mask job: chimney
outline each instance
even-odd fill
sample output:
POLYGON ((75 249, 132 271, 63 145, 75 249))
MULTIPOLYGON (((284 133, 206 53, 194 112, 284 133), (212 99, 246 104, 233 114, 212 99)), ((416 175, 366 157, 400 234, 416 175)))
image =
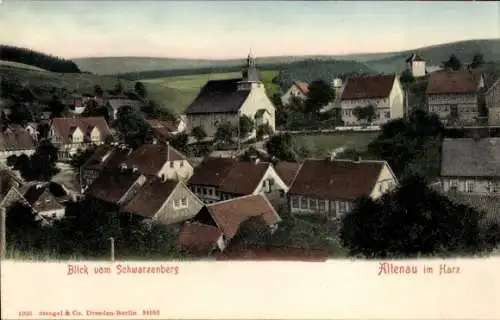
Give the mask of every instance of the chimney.
POLYGON ((255 163, 256 164, 258 164, 260 161, 259 157, 254 155, 252 156, 250 156, 251 161, 255 163))

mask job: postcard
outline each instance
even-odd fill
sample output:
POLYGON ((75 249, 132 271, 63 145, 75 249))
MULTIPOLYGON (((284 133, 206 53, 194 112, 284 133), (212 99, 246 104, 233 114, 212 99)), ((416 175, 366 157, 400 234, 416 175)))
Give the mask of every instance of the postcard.
POLYGON ((500 10, 499 2, 330 1, 0 1, 0 216, 2 319, 500 319, 499 297, 500 229, 500 10))

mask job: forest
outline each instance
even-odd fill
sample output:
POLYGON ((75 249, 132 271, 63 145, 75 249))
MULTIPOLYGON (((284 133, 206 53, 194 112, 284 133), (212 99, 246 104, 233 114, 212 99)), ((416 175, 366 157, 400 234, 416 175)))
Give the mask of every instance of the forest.
POLYGON ((6 45, 0 45, 0 60, 15 62, 33 66, 49 71, 60 73, 80 73, 78 66, 72 61, 36 51, 29 49, 6 45))

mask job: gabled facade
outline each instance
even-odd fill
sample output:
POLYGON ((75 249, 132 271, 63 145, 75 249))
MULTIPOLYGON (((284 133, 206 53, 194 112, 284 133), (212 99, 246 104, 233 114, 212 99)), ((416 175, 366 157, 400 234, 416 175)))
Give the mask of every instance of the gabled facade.
MULTIPOLYGON (((186 109, 187 125, 187 132, 191 133, 194 127, 202 127, 209 137, 214 136, 220 123, 229 122, 236 127, 241 116, 245 115, 253 119, 259 124, 268 124, 275 131, 275 107, 267 96, 266 91, 259 72, 255 65, 255 59, 249 55, 247 62, 247 66, 241 78, 222 80, 212 80, 207 82, 191 105, 186 109)), ((255 135, 255 131, 250 136, 255 135)))
POLYGON ((455 192, 459 193, 500 196, 500 138, 487 138, 479 140, 469 139, 453 139, 445 138, 442 145, 441 176, 441 187, 444 192, 455 192))
POLYGON ((403 118, 404 114, 404 94, 399 79, 396 75, 385 75, 381 76, 369 76, 349 78, 342 91, 340 106, 342 114, 342 119, 346 126, 366 124, 366 120, 357 118, 354 110, 358 107, 362 108, 370 105, 374 107, 375 111, 372 124, 381 125, 391 120, 403 118))
POLYGON ((476 125, 480 114, 479 106, 480 102, 480 92, 485 86, 483 74, 478 72, 468 71, 442 71, 431 74, 429 78, 426 90, 426 96, 428 112, 436 114, 445 125, 476 125))
POLYGON ((497 126, 500 125, 500 79, 496 80, 485 93, 485 98, 486 106, 488 110, 488 121, 489 125, 493 125, 497 126))
POLYGON ((362 160, 358 161, 342 160, 305 160, 301 167, 288 193, 290 214, 318 215, 333 219, 340 217, 352 210, 355 200, 363 195, 375 199, 392 190, 398 185, 397 179, 387 163, 383 161, 362 160))
POLYGON ((203 202, 195 196, 183 182, 174 180, 163 180, 156 177, 149 179, 146 183, 142 185, 132 199, 122 207, 122 211, 144 217, 152 221, 167 225, 187 220, 193 218, 203 206, 203 202))
POLYGON ((125 162, 128 156, 133 151, 127 147, 121 146, 115 146, 101 145, 96 147, 93 153, 80 169, 80 184, 83 189, 91 185, 104 170, 109 169, 117 169, 125 162))
POLYGON ((426 65, 426 61, 419 55, 415 53, 408 58, 407 58, 406 62, 408 70, 412 73, 413 77, 417 78, 418 77, 422 77, 426 75, 427 74, 426 65))
POLYGON ((111 136, 111 131, 103 117, 82 117, 78 118, 54 118, 52 121, 49 132, 49 137, 53 145, 57 146, 59 149, 59 159, 64 160, 68 160, 72 154, 76 153, 78 149, 82 150, 94 145, 99 145, 103 144, 108 136, 111 136))
POLYGON ((12 125, 3 130, 0 134, 0 160, 5 161, 8 157, 13 155, 18 156, 25 154, 28 156, 30 156, 35 153, 36 149, 36 142, 35 140, 26 129, 18 125, 12 125))
POLYGON ((206 157, 201 164, 196 167, 193 175, 188 182, 189 187, 204 203, 209 204, 241 196, 262 194, 275 205, 286 202, 286 194, 289 188, 277 173, 272 164, 265 162, 261 162, 257 159, 250 161, 239 161, 234 158, 214 158, 206 157))
POLYGON ((292 85, 281 97, 282 104, 285 106, 289 104, 292 98, 297 98, 303 101, 303 100, 307 99, 308 94, 309 90, 309 86, 308 83, 300 81, 295 81, 292 85))
POLYGON ((186 181, 193 175, 193 168, 185 156, 168 143, 166 144, 146 144, 131 153, 127 158, 125 165, 130 168, 135 168, 140 172, 147 175, 157 176, 165 180, 179 180, 186 181))

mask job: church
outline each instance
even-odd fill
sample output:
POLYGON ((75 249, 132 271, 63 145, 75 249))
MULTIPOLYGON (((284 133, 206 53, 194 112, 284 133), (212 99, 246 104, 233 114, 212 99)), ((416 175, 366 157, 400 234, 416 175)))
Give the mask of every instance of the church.
MULTIPOLYGON (((208 81, 200 91, 198 95, 185 112, 187 120, 187 132, 191 132, 194 127, 201 127, 209 137, 214 136, 220 123, 229 122, 235 127, 238 127, 238 120, 241 116, 245 115, 254 120, 255 128, 266 123, 275 131, 275 107, 268 97, 259 71, 256 66, 255 60, 252 54, 248 54, 246 66, 242 73, 241 78, 208 81)), ((255 130, 251 135, 255 135, 255 130)))

